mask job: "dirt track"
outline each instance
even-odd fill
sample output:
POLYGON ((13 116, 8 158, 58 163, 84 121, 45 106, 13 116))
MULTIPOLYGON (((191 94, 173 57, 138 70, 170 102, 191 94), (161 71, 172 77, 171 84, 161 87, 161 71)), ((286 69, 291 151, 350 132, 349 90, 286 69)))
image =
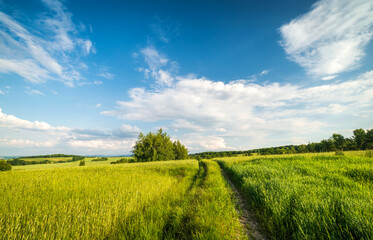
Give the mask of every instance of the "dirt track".
POLYGON ((222 168, 221 169, 222 173, 225 178, 229 184, 234 193, 236 201, 238 205, 238 209, 235 209, 240 213, 240 221, 241 223, 244 227, 249 238, 250 239, 255 238, 253 239, 260 240, 266 240, 266 239, 261 233, 259 230, 259 226, 250 212, 246 207, 244 203, 244 200, 241 195, 222 168))

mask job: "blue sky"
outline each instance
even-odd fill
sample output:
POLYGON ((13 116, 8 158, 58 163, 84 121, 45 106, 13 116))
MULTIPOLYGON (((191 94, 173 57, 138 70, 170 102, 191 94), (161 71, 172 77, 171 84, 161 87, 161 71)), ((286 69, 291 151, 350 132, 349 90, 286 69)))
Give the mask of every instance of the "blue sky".
POLYGON ((373 2, 369 0, 271 1, 149 1, 25 0, 0 0, 0 155, 23 155, 61 153, 86 154, 129 154, 139 132, 156 131, 160 126, 174 139, 179 139, 189 148, 190 152, 249 149, 290 144, 302 144, 327 138, 334 132, 349 136, 354 128, 373 128, 373 2))

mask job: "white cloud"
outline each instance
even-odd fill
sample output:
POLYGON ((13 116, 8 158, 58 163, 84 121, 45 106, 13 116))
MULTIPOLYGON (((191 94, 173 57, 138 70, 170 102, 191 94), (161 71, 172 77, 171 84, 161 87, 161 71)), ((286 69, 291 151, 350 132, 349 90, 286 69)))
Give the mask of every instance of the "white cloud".
POLYGON ((38 90, 32 89, 28 90, 26 90, 25 93, 32 95, 46 95, 44 93, 38 90))
POLYGON ((81 154, 97 153, 98 154, 120 154, 129 153, 139 132, 141 131, 138 127, 125 124, 122 124, 119 128, 105 131, 101 130, 96 130, 77 128, 71 128, 63 126, 53 126, 45 122, 39 121, 30 121, 6 114, 0 109, 0 135, 4 137, 0 142, 0 149, 7 150, 9 146, 25 152, 21 154, 30 154, 27 152, 33 152, 38 151, 37 154, 48 152, 54 152, 62 150, 66 152, 73 152, 81 154))
POLYGON ((323 77, 325 81, 334 78, 339 73, 357 68, 361 59, 364 55, 365 48, 371 39, 373 32, 373 1, 367 0, 321 0, 313 5, 311 11, 293 20, 289 23, 281 26, 280 30, 283 39, 282 45, 291 59, 306 69, 308 73, 323 77))
MULTIPOLYGON (((129 93, 130 101, 117 101, 117 109, 112 111, 105 111, 101 114, 116 116, 123 119, 151 122, 163 121, 170 122, 166 128, 179 133, 180 139, 185 131, 195 133, 202 139, 209 137, 209 141, 199 141, 199 148, 194 145, 193 149, 205 150, 218 149, 229 149, 230 145, 223 140, 235 138, 237 142, 246 139, 257 139, 256 144, 271 142, 270 138, 277 136, 289 136, 285 139, 292 139, 291 136, 315 133, 334 123, 324 118, 347 116, 346 119, 356 113, 372 107, 373 97, 373 70, 349 81, 338 83, 328 84, 312 87, 303 87, 299 85, 281 85, 277 83, 266 85, 250 83, 232 82, 228 83, 216 82, 202 78, 194 79, 177 77, 177 81, 170 87, 153 90, 147 90, 140 88, 132 89, 129 93)), ((279 138, 278 142, 284 141, 279 138)))
POLYGON ((109 79, 110 80, 114 78, 116 76, 114 74, 107 72, 102 72, 97 75, 100 76, 106 79, 109 79))
POLYGON ((57 143, 57 142, 52 140, 44 141, 40 142, 26 139, 13 139, 6 141, 3 143, 10 146, 19 147, 54 147, 57 143))
POLYGON ((322 77, 321 79, 326 81, 335 79, 337 76, 338 75, 330 75, 328 76, 322 77))
POLYGON ((174 79, 168 71, 160 70, 159 69, 158 74, 156 77, 157 83, 162 86, 171 86, 174 80, 174 79))
POLYGON ((5 94, 1 89, 0 91, 0 95, 5 95, 5 94))
POLYGON ((148 78, 153 78, 158 86, 159 87, 168 87, 172 85, 175 79, 172 73, 177 69, 177 62, 170 62, 167 58, 163 56, 152 46, 148 46, 140 51, 148 67, 140 67, 135 70, 139 71, 144 73, 145 78, 150 79, 148 78))
POLYGON ((90 140, 86 141, 78 140, 72 140, 67 143, 72 147, 77 148, 92 148, 100 150, 120 150, 129 152, 132 147, 133 143, 131 141, 127 140, 112 140, 103 139, 99 140, 90 140))
POLYGON ((84 42, 83 40, 82 46, 85 54, 89 54, 91 51, 92 50, 93 50, 92 46, 93 46, 91 41, 89 40, 85 40, 84 42))
POLYGON ((9 115, 2 112, 2 109, 0 109, 0 127, 4 128, 19 129, 26 129, 42 131, 57 130, 65 130, 68 128, 62 127, 53 127, 47 123, 46 122, 34 121, 34 122, 18 118, 12 115, 9 115))
POLYGON ((129 133, 140 133, 141 131, 137 126, 133 126, 125 124, 122 124, 120 128, 122 132, 129 133))
POLYGON ((94 106, 97 108, 101 108, 102 106, 102 104, 98 103, 94 106))
POLYGON ((160 55, 157 50, 153 47, 151 46, 149 46, 141 50, 141 52, 151 71, 155 71, 161 67, 166 65, 169 60, 166 58, 160 55))
POLYGON ((92 42, 88 39, 84 40, 78 37, 78 33, 71 19, 71 15, 65 8, 61 2, 57 0, 43 0, 44 4, 48 7, 49 13, 41 14, 35 26, 25 26, 21 23, 5 13, 0 11, 0 25, 3 29, 0 33, 0 47, 2 50, 0 53, 0 73, 14 73, 33 83, 43 83, 49 80, 56 80, 64 82, 68 86, 74 86, 75 82, 80 80, 82 77, 76 66, 82 66, 79 62, 79 58, 74 57, 79 47, 84 55, 94 51, 92 42))

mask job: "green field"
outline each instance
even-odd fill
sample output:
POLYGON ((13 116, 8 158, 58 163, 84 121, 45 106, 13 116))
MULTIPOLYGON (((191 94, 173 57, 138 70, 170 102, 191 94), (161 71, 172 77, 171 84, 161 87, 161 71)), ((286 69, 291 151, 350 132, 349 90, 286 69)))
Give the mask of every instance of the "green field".
POLYGON ((57 164, 46 164, 14 167, 15 171, 5 172, 0 172, 0 239, 245 239, 246 235, 239 222, 231 192, 221 174, 218 164, 212 161, 181 160, 176 161, 123 164, 111 165, 105 162, 93 162, 87 161, 86 167, 78 167, 76 162, 57 164), (51 165, 60 167, 50 169, 51 165), (35 170, 36 166, 42 169, 35 170))
POLYGON ((373 239, 373 158, 364 157, 364 152, 352 152, 342 156, 335 156, 331 153, 327 154, 309 154, 286 156, 270 156, 262 157, 258 156, 238 158, 230 158, 218 160, 220 164, 230 177, 245 198, 247 207, 252 210, 259 221, 263 232, 271 239, 373 239))
POLYGON ((0 239, 249 239, 251 235, 240 222, 242 218, 232 191, 222 175, 222 170, 227 174, 241 194, 244 206, 252 214, 259 224, 259 231, 269 239, 373 239, 373 158, 365 156, 365 151, 344 152, 345 156, 337 156, 333 153, 315 153, 284 155, 242 156, 209 160, 187 160, 156 162, 111 164, 122 157, 110 158, 106 161, 91 161, 95 158, 85 158, 86 165, 79 168, 79 161, 54 164, 42 164, 15 166, 8 172, 0 172, 0 239))

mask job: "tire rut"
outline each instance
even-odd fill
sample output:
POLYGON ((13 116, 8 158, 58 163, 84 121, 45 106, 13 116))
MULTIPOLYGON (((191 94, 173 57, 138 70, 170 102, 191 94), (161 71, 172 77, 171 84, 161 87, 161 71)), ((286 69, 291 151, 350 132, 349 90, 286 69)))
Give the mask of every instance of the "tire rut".
POLYGON ((258 223, 254 218, 252 213, 246 208, 244 200, 239 192, 229 178, 221 166, 221 171, 223 176, 224 176, 234 193, 236 202, 238 204, 239 208, 236 207, 237 212, 241 213, 240 216, 240 221, 244 228, 250 240, 251 239, 262 240, 266 240, 267 238, 260 232, 258 223))

